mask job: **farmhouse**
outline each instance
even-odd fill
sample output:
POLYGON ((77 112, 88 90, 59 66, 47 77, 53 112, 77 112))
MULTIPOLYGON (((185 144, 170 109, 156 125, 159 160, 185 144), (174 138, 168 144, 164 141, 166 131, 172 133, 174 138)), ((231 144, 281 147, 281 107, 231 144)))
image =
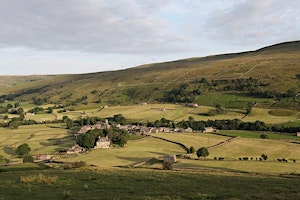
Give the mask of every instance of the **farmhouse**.
POLYGON ((104 137, 99 136, 97 142, 96 141, 96 146, 94 147, 95 149, 102 148, 109 148, 111 143, 110 138, 109 140, 108 136, 104 137))
POLYGON ((164 163, 171 163, 172 164, 176 162, 176 155, 165 155, 164 158, 164 163))

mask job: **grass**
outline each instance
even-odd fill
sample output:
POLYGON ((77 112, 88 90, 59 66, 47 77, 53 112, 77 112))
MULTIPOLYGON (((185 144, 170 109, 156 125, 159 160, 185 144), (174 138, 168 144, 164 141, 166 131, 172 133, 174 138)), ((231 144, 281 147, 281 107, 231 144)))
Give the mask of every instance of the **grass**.
POLYGON ((40 184, 34 181, 30 181, 30 183, 21 183, 20 178, 29 176, 25 171, 0 173, 1 182, 0 189, 0 198, 5 199, 39 199, 43 198, 52 199, 247 199, 279 199, 296 199, 300 196, 299 189, 299 179, 295 178, 287 178, 272 176, 248 175, 243 174, 223 173, 171 171, 162 171, 152 170, 99 168, 101 169, 95 169, 62 171, 58 170, 32 171, 30 176, 37 177, 41 174, 48 179, 52 177, 59 177, 54 184, 40 184))
POLYGON ((39 173, 38 175, 34 175, 22 176, 20 177, 20 181, 21 183, 30 184, 34 183, 39 184, 52 184, 57 182, 58 178, 57 176, 52 176, 48 177, 43 175, 44 174, 39 173))

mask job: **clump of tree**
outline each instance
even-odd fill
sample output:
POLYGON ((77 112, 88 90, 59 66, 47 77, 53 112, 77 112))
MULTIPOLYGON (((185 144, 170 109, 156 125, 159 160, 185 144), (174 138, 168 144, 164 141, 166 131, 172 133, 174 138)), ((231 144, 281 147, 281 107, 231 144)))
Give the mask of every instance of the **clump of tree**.
POLYGON ((129 137, 129 135, 127 131, 116 128, 112 128, 110 129, 102 129, 104 130, 99 129, 91 130, 84 134, 82 134, 78 135, 77 140, 77 144, 82 147, 88 148, 89 149, 94 147, 97 141, 97 139, 99 136, 104 137, 108 136, 112 143, 118 145, 122 147, 126 144, 129 137))
POLYGON ((216 108, 217 109, 211 110, 206 114, 209 116, 214 116, 219 114, 223 114, 227 112, 226 111, 225 107, 221 106, 223 105, 218 104, 217 103, 216 108))
POLYGON ((182 103, 187 102, 192 102, 196 99, 194 98, 202 93, 201 92, 199 88, 195 89, 190 89, 188 84, 187 83, 179 85, 179 88, 175 88, 165 94, 165 96, 163 100, 167 102, 178 102, 182 103))
POLYGON ((32 100, 35 105, 40 105, 44 104, 48 102, 48 100, 45 96, 45 98, 41 98, 33 97, 32 100))
POLYGON ((37 107, 33 108, 27 111, 30 113, 34 113, 43 112, 44 110, 44 108, 40 107, 37 107))
POLYGON ((268 135, 264 133, 265 134, 261 134, 260 137, 262 139, 268 139, 268 135))
POLYGON ((16 150, 16 154, 21 157, 26 154, 30 154, 28 153, 32 150, 31 149, 27 143, 22 143, 24 144, 19 145, 16 150))
POLYGON ((96 140, 99 136, 103 134, 103 131, 101 130, 94 130, 90 131, 86 132, 88 133, 78 135, 77 138, 77 144, 82 147, 87 148, 89 149, 94 147, 96 142, 96 140))
POLYGON ((112 128, 110 129, 104 129, 104 131, 105 135, 109 135, 108 136, 111 140, 113 144, 116 144, 122 147, 126 144, 129 137, 129 135, 127 131, 126 130, 122 130, 117 128, 112 128))
POLYGON ((207 148, 206 147, 202 147, 197 150, 197 154, 198 160, 201 156, 202 157, 205 159, 209 154, 209 152, 207 148))

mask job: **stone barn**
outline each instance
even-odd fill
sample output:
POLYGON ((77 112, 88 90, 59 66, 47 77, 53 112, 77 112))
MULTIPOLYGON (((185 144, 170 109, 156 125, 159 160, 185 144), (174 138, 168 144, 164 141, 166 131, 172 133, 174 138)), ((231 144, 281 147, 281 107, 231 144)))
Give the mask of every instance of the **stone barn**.
POLYGON ((172 164, 176 162, 176 155, 165 155, 164 158, 164 163, 171 163, 172 164))

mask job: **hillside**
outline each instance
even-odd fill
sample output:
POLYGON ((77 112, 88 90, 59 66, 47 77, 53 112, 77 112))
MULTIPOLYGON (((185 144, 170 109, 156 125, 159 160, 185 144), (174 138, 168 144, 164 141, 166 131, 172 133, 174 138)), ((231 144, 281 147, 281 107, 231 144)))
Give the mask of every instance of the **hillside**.
MULTIPOLYGON (((165 98, 172 89, 177 89, 181 84, 185 83, 188 85, 183 89, 199 92, 188 101, 196 101, 199 96, 210 94, 247 94, 245 96, 274 98, 289 97, 293 100, 300 91, 300 41, 295 41, 275 45, 263 48, 255 51, 211 56, 199 58, 193 58, 161 63, 157 63, 140 66, 123 70, 87 74, 69 75, 53 75, 49 76, 45 75, 25 76, 4 76, 0 77, 0 95, 2 100, 8 99, 13 100, 22 100, 27 101, 33 98, 40 98, 41 102, 54 103, 87 103, 96 102, 105 105, 120 105, 145 102, 152 102, 171 101, 165 98), (204 79, 206 82, 200 82, 204 79)), ((299 102, 293 102, 294 107, 298 107, 299 102)))

